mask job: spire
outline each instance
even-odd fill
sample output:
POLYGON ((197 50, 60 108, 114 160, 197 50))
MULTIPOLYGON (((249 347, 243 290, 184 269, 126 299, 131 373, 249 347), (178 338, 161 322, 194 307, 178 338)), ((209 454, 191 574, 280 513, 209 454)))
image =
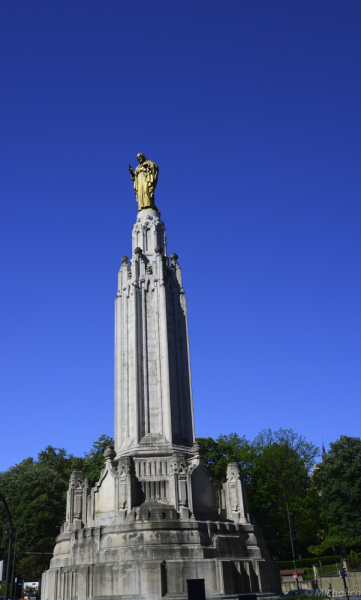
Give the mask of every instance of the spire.
POLYGON ((326 454, 326 452, 324 442, 323 435, 322 438, 322 460, 323 458, 326 454))
POLYGON ((158 211, 144 209, 139 212, 132 233, 132 258, 129 265, 128 257, 124 256, 118 278, 118 290, 116 298, 115 381, 115 449, 118 456, 131 453, 161 452, 192 447, 194 440, 194 428, 186 301, 182 283, 181 269, 178 263, 178 256, 174 253, 168 259, 166 231, 158 211))
POLYGON ((156 247, 161 246, 164 256, 167 256, 167 243, 166 230, 164 224, 160 219, 160 212, 156 210, 147 210, 138 211, 137 219, 132 232, 132 246, 133 256, 136 248, 141 248, 143 255, 148 258, 153 256, 156 247))

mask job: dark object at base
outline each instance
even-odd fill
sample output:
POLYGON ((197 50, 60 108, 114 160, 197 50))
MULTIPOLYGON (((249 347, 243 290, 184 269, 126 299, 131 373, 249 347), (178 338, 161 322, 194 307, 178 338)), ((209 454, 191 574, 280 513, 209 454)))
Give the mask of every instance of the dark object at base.
MULTIPOLYGON (((205 591, 204 579, 187 579, 188 600, 206 600, 205 591)), ((253 596, 252 599, 253 600, 253 596)))
POLYGON ((239 596, 239 599, 242 600, 257 600, 257 595, 255 594, 243 594, 239 596))

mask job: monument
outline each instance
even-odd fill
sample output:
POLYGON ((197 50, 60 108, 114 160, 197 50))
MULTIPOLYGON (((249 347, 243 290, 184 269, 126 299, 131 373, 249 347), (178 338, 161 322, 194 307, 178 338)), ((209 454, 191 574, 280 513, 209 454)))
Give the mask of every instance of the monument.
POLYGON ((105 450, 106 465, 94 486, 79 470, 72 473, 67 498, 66 520, 57 538, 50 569, 42 575, 42 600, 134 599, 158 600, 163 599, 186 600, 189 581, 205 586, 206 597, 213 600, 236 598, 240 594, 255 593, 261 595, 281 592, 278 566, 270 559, 260 528, 248 511, 246 489, 238 463, 228 463, 226 482, 222 485, 214 479, 202 458, 202 448, 195 441, 186 298, 177 253, 168 257, 166 231, 154 201, 154 192, 158 178, 158 166, 138 153, 139 164, 135 172, 129 165, 139 209, 132 235, 132 257, 123 256, 118 276, 118 289, 115 302, 115 445, 105 450))

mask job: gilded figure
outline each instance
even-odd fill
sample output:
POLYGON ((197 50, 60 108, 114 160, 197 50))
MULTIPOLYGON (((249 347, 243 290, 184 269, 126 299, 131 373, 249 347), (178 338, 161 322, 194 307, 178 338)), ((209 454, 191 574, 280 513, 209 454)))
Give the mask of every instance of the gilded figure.
POLYGON ((132 166, 129 164, 129 170, 131 178, 134 182, 134 188, 138 205, 138 210, 149 209, 158 210, 154 203, 154 191, 157 185, 159 168, 155 162, 146 159, 143 153, 137 153, 137 159, 139 163, 134 172, 132 166))

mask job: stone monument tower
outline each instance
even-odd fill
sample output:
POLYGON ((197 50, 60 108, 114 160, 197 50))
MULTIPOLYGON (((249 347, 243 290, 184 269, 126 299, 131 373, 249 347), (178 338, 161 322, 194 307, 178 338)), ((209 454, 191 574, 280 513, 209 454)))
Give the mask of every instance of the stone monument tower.
POLYGON ((115 313, 115 446, 105 450, 106 466, 94 486, 79 470, 72 473, 68 490, 66 520, 57 539, 50 569, 43 574, 42 600, 139 599, 159 600, 163 598, 179 600, 187 598, 187 580, 204 580, 206 597, 218 600, 252 592, 259 594, 280 593, 281 587, 278 567, 269 557, 261 530, 248 511, 246 491, 239 464, 228 464, 226 482, 222 485, 214 479, 202 459, 201 446, 195 442, 186 301, 177 254, 168 256, 165 226, 154 203, 154 192, 158 177, 158 166, 138 153, 139 164, 135 172, 129 167, 134 184, 139 210, 132 234, 132 258, 124 257, 119 271, 115 313))

